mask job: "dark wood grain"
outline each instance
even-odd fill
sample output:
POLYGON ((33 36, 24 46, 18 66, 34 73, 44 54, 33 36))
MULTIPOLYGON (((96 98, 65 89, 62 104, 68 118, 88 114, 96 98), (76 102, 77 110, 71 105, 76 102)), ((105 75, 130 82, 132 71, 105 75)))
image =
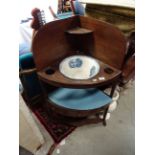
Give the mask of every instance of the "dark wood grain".
MULTIPOLYGON (((97 109, 81 111, 82 110, 73 110, 60 107, 48 100, 48 93, 50 85, 54 90, 56 87, 79 88, 86 88, 111 86, 115 84, 119 81, 121 75, 121 71, 126 51, 126 40, 124 36, 120 30, 112 25, 108 23, 99 21, 92 18, 85 17, 81 16, 74 16, 69 18, 61 20, 56 20, 52 22, 46 24, 38 30, 36 34, 33 39, 32 46, 32 50, 39 78, 42 84, 43 89, 45 89, 44 94, 48 108, 56 111, 62 115, 72 117, 85 117, 95 115, 103 110, 107 110, 108 105, 102 107, 97 109), (88 55, 96 58, 100 65, 100 71, 96 76, 91 79, 85 80, 73 80, 66 77, 61 74, 59 70, 59 65, 62 60, 67 57, 73 55, 78 55, 76 54, 88 55), (99 80, 99 77, 104 77, 104 80, 99 80), (93 81, 93 79, 97 79, 97 81, 93 81), (48 91, 46 90, 48 86, 48 91)), ((115 88, 114 87, 111 94, 112 94, 115 88)), ((104 123, 106 123, 104 116, 104 123)))
POLYGON ((51 66, 50 68, 54 69, 52 70, 54 71, 50 74, 47 74, 46 71, 46 69, 43 70, 38 72, 39 78, 45 82, 46 82, 51 85, 53 85, 59 87, 76 88, 89 88, 93 87, 102 86, 108 84, 109 84, 115 80, 116 80, 120 77, 121 73, 121 71, 100 61, 98 61, 100 65, 100 70, 98 74, 94 77, 90 79, 86 80, 76 80, 70 79, 66 77, 60 73, 59 68, 58 66, 51 66), (110 68, 114 71, 111 74, 106 72, 105 70, 106 68, 110 68), (103 77, 106 79, 104 80, 99 80, 99 77, 103 77), (93 79, 97 79, 97 81, 93 81, 93 79))
MULTIPOLYGON (((99 21, 92 18, 91 18, 80 16, 80 19, 81 27, 92 30, 94 31, 93 36, 94 34, 94 51, 92 52, 92 56, 112 66, 118 68, 116 69, 121 69, 123 64, 125 54, 126 50, 126 39, 124 36, 124 35, 119 29, 112 25, 108 23, 99 21)), ((90 44, 86 45, 89 46, 89 45, 90 44)))
POLYGON ((67 19, 59 20, 54 21, 47 24, 40 28, 36 35, 34 36, 32 44, 32 50, 34 54, 35 63, 38 71, 43 69, 55 62, 56 60, 64 58, 68 55, 72 54, 76 54, 76 50, 80 50, 81 53, 90 54, 94 57, 120 70, 122 67, 126 49, 126 40, 124 36, 121 31, 112 25, 105 22, 102 22, 91 18, 79 16, 74 16, 67 19), (79 27, 93 31, 92 35, 84 35, 77 37, 68 37, 65 32, 76 27, 79 27))
POLYGON ((99 108, 88 110, 78 110, 70 109, 63 107, 60 106, 48 100, 47 99, 48 104, 47 104, 49 108, 50 108, 60 114, 65 116, 72 117, 80 118, 89 116, 94 115, 102 111, 108 107, 110 105, 108 104, 103 106, 99 108))
POLYGON ((72 17, 67 19, 61 20, 56 20, 49 23, 48 23, 41 28, 34 37, 32 43, 32 51, 34 55, 34 58, 37 70, 41 70, 54 63, 59 59, 65 58, 66 56, 70 54, 74 54, 75 52, 72 47, 69 43, 67 38, 66 35, 66 30, 71 29, 80 25, 79 24, 78 18, 72 17))

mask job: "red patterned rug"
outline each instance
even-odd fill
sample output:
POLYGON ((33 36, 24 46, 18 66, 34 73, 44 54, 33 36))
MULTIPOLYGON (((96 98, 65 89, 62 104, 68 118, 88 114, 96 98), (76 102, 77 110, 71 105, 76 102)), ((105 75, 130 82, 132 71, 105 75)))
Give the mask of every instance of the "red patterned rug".
POLYGON ((51 115, 49 119, 49 115, 48 117, 47 113, 44 107, 40 107, 33 109, 33 111, 34 113, 40 121, 44 126, 49 133, 52 137, 56 144, 60 143, 60 142, 72 132, 74 131, 76 127, 65 123, 61 122, 61 118, 60 118, 61 116, 57 114, 52 111, 51 110, 51 115))

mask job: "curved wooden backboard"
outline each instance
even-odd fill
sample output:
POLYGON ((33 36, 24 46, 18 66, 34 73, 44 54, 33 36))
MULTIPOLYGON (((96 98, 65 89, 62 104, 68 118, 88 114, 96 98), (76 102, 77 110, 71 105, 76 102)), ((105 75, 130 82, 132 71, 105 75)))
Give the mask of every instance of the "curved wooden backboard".
POLYGON ((81 15, 80 19, 81 27, 86 28, 93 30, 94 30, 94 49, 92 53, 93 56, 98 59, 105 62, 106 63, 115 67, 118 69, 121 69, 123 64, 126 51, 126 39, 124 35, 119 29, 112 25, 108 23, 93 19, 94 18, 90 18, 82 17, 81 15))
POLYGON ((68 42, 65 32, 66 30, 79 26, 79 23, 78 18, 74 17, 71 17, 71 18, 59 20, 56 20, 46 24, 42 27, 39 30, 34 37, 32 43, 32 51, 34 56, 34 60, 36 65, 37 70, 43 70, 41 69, 48 67, 46 66, 51 66, 51 64, 56 62, 56 61, 65 57, 68 55, 72 54, 74 52, 71 46, 68 42))
POLYGON ((54 21, 47 24, 42 27, 33 38, 32 47, 32 51, 34 55, 34 58, 36 65, 38 71, 55 64, 59 60, 60 60, 69 55, 77 54, 75 53, 79 49, 81 53, 90 54, 94 57, 118 69, 121 69, 124 60, 126 49, 126 40, 122 32, 112 25, 107 23, 96 20, 92 18, 80 16, 75 16, 68 18, 54 21), (79 27, 91 30, 94 32, 90 34, 72 35, 67 34, 66 31, 79 27))

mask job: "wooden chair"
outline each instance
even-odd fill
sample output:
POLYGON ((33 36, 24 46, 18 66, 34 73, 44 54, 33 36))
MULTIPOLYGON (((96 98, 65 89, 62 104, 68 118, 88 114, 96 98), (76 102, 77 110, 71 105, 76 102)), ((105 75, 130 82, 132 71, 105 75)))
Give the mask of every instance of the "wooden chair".
POLYGON ((19 50, 20 54, 19 55, 19 66, 20 70, 19 71, 19 76, 22 84, 24 88, 23 94, 22 94, 25 100, 30 106, 37 102, 41 96, 42 92, 38 78, 36 71, 35 64, 33 59, 33 55, 31 51, 30 53, 30 49, 29 45, 25 44, 21 44, 19 50))

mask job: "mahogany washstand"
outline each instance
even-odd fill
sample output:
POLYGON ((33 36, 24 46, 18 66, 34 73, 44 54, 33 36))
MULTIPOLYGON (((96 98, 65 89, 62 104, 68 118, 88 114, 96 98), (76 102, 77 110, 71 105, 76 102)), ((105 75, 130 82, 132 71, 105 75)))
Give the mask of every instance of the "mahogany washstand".
MULTIPOLYGON (((66 19, 56 20, 46 24, 38 30, 36 34, 33 39, 32 46, 32 50, 39 78, 45 91, 45 98, 47 99, 48 93, 58 87, 73 88, 79 89, 92 88, 104 89, 108 87, 113 87, 110 96, 111 98, 121 75, 121 71, 124 60, 126 49, 126 40, 124 36, 120 30, 112 25, 108 23, 99 21, 92 18, 85 17, 81 16, 74 16, 66 19), (100 67, 100 71, 96 76, 91 79, 85 80, 76 80, 70 79, 62 75, 59 70, 59 65, 61 61, 65 58, 69 56, 75 55, 79 55, 79 54, 93 57, 99 61, 100 67), (100 77, 104 77, 104 80, 99 80, 100 77), (95 81, 92 79, 98 79, 95 81)), ((67 109, 56 105, 48 100, 47 101, 49 107, 55 110, 59 113, 64 116, 75 117, 85 117, 96 114, 104 110, 104 124, 106 124, 105 117, 107 113, 109 104, 100 108, 92 110, 85 110, 83 111, 67 109)), ((101 121, 101 118, 96 120, 92 120, 95 122, 101 121)), ((92 122, 89 119, 88 122, 92 122)))

